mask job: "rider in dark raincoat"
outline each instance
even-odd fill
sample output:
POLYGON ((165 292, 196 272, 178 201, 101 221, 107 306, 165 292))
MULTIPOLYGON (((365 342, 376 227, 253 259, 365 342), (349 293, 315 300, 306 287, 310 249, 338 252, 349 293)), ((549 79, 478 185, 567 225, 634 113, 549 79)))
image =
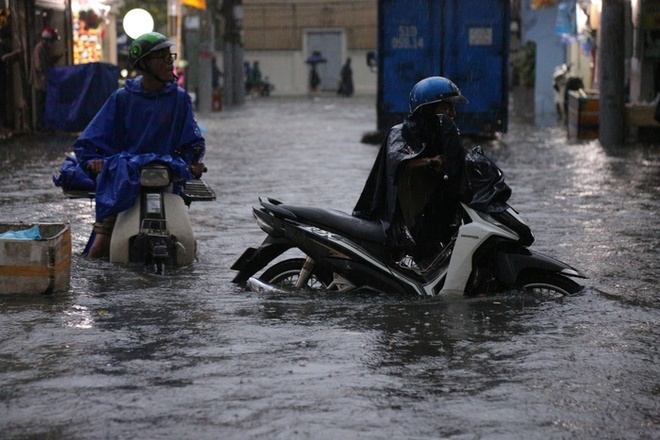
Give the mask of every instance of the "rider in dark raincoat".
POLYGON ((157 161, 170 165, 176 178, 182 182, 202 174, 205 143, 193 114, 192 102, 188 94, 176 84, 173 63, 177 55, 170 53, 171 42, 161 34, 153 32, 138 37, 130 46, 129 53, 132 66, 142 72, 142 76, 127 81, 124 88, 116 91, 107 101, 74 144, 74 150, 81 167, 94 175, 98 173, 96 190, 96 220, 89 257, 105 257, 109 250, 109 240, 117 214, 131 206, 139 194, 139 169, 148 162, 157 161))
POLYGON ((457 226, 456 217, 459 206, 459 194, 466 152, 462 145, 458 128, 453 120, 455 113, 454 105, 468 102, 454 83, 443 77, 429 77, 417 83, 410 92, 410 113, 403 122, 389 129, 361 195, 353 211, 354 216, 381 222, 389 243, 393 248, 393 258, 397 259, 405 255, 412 255, 417 264, 427 264, 451 238, 457 226))

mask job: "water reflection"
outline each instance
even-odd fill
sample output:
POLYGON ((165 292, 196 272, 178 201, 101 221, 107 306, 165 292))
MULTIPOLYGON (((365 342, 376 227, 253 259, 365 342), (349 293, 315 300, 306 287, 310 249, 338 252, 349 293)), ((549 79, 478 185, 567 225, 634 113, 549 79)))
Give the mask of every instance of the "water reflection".
MULTIPOLYGON (((68 327, 72 327, 82 329, 88 329, 92 327, 94 322, 93 315, 91 311, 84 306, 78 305, 73 305, 72 307, 64 311, 65 319, 64 326, 68 327)), ((99 311, 101 316, 105 315, 105 311, 99 311)))

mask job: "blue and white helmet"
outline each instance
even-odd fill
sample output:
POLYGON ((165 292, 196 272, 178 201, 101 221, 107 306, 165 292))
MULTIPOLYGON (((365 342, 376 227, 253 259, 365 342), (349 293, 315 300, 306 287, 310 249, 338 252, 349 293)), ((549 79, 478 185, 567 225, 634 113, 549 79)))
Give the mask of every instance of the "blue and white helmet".
POLYGON ((458 87, 451 81, 445 77, 437 76, 432 76, 419 81, 411 90, 409 99, 410 113, 415 113, 419 108, 423 106, 440 102, 450 102, 456 104, 469 102, 461 93, 458 87))

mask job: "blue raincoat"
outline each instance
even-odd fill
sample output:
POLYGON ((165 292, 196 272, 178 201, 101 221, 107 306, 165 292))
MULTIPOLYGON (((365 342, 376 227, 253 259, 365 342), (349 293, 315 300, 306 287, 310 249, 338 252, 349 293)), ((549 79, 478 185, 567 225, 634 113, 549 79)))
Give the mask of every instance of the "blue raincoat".
POLYGON ((155 93, 148 92, 141 86, 141 76, 127 81, 124 87, 113 93, 73 145, 80 169, 87 170, 87 161, 104 158, 105 162, 96 184, 96 220, 100 221, 131 207, 139 194, 139 169, 147 163, 156 161, 167 164, 172 168, 176 180, 186 181, 192 178, 187 165, 202 160, 205 150, 205 142, 194 116, 190 96, 174 82, 167 83, 164 89, 155 93))

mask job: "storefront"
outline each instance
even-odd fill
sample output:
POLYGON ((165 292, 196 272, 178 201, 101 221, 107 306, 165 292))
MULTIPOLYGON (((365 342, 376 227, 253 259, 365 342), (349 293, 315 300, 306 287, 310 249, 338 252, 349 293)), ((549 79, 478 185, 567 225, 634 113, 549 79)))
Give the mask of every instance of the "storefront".
POLYGON ((106 5, 110 1, 92 0, 71 0, 72 28, 73 64, 83 64, 93 62, 108 62, 116 65, 116 44, 112 44, 116 41, 115 22, 110 6, 106 5))
POLYGON ((94 62, 106 62, 116 64, 116 25, 112 5, 117 4, 117 0, 34 0, 35 29, 40 31, 43 27, 48 26, 58 29, 63 44, 66 48, 67 56, 66 64, 76 65, 94 62))
POLYGON ((5 52, 17 51, 17 55, 2 65, 4 94, 0 107, 2 114, 1 129, 3 133, 17 134, 33 131, 35 124, 35 96, 30 80, 30 72, 34 47, 40 42, 42 30, 47 27, 56 30, 59 37, 54 43, 52 52, 57 55, 61 55, 55 66, 72 66, 99 62, 117 65, 116 32, 116 9, 119 2, 115 0, 0 0, 0 29, 5 52))
POLYGON ((654 112, 660 98, 660 0, 631 0, 631 19, 634 29, 632 39, 633 41, 630 60, 629 101, 626 105, 626 110, 629 133, 631 137, 641 140, 657 140, 660 133, 660 124, 654 118, 654 112))
MULTIPOLYGON (((535 77, 535 116, 537 120, 558 110, 562 118, 568 110, 568 93, 553 85, 558 85, 558 75, 563 76, 564 86, 568 80, 579 80, 581 91, 577 90, 580 101, 573 104, 585 104, 584 109, 588 109, 591 100, 598 100, 603 84, 599 84, 599 66, 603 61, 603 50, 611 52, 611 35, 602 32, 601 14, 604 0, 521 0, 523 41, 534 41, 536 50, 535 77)), ((645 139, 647 131, 657 138, 660 126, 653 118, 653 113, 660 96, 660 0, 624 0, 619 19, 623 30, 623 46, 617 54, 624 63, 623 84, 627 133, 631 139, 645 139)), ((599 117, 600 113, 599 106, 588 111, 599 117)), ((587 131, 591 137, 598 135, 598 131, 587 131)), ((576 126, 578 134, 584 127, 576 126)), ((579 123, 579 117, 573 122, 579 123)))

